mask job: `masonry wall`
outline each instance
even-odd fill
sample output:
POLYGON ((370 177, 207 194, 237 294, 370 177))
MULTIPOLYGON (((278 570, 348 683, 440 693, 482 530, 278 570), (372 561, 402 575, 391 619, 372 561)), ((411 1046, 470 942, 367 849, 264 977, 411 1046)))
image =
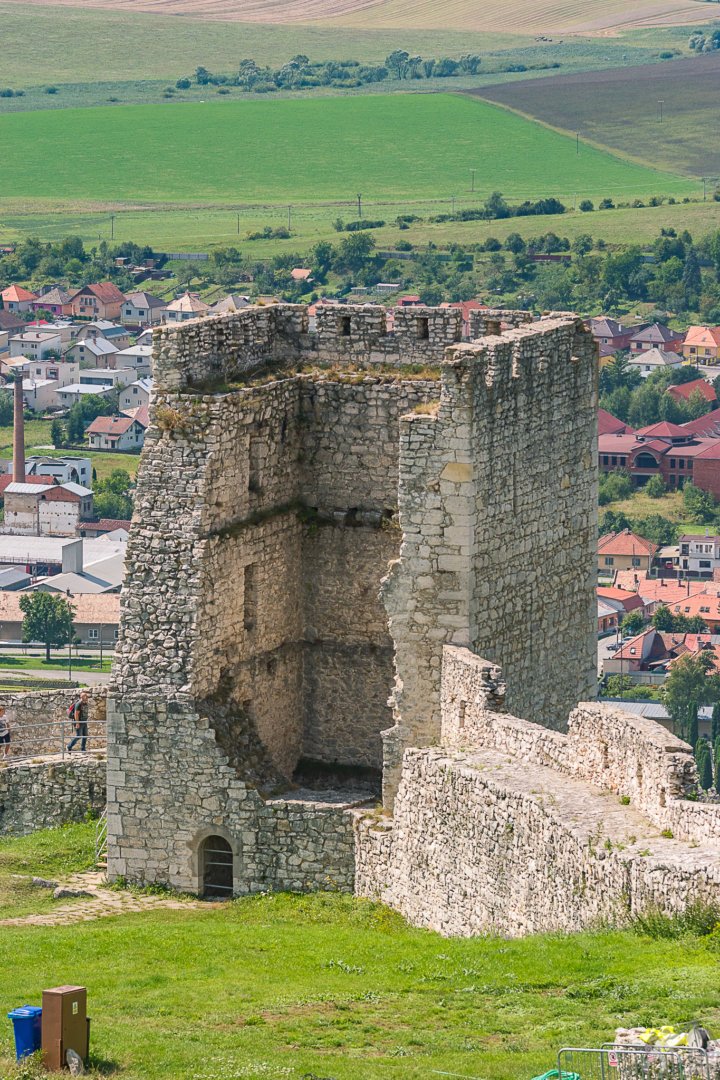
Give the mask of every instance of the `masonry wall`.
POLYGON ((437 415, 405 417, 401 424, 399 510, 403 539, 400 557, 391 570, 384 592, 396 653, 395 726, 385 739, 385 801, 390 807, 397 786, 403 747, 434 743, 440 736, 440 671, 443 644, 465 644, 513 674, 508 704, 512 711, 552 728, 563 728, 570 708, 580 699, 594 696, 596 686, 593 608, 597 501, 596 474, 596 356, 592 338, 577 318, 548 319, 448 350, 437 415))
POLYGON ((98 816, 105 807, 106 787, 106 761, 79 756, 67 761, 23 762, 0 769, 0 835, 9 836, 25 835, 43 828, 53 828, 65 824, 84 820, 89 811, 98 816))
MULTIPOLYGON (((66 744, 71 736, 72 723, 67 719, 67 708, 79 697, 80 689, 60 689, 17 693, 5 692, 0 694, 0 702, 8 711, 11 730, 11 755, 56 754, 60 749, 64 738, 66 744)), ((89 688, 89 746, 96 749, 105 744, 106 686, 89 688)))

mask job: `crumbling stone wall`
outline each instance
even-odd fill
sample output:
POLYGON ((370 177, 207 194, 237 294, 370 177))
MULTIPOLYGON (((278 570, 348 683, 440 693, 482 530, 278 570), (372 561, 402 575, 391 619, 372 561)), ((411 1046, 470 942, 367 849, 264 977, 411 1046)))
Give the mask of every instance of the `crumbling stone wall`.
POLYGON ((576 317, 561 317, 518 327, 500 335, 450 347, 442 371, 440 404, 436 415, 413 415, 401 421, 399 514, 403 537, 401 553, 386 582, 384 596, 395 646, 396 680, 394 696, 395 727, 385 735, 384 796, 391 807, 405 747, 436 743, 440 735, 440 669, 443 643, 464 644, 513 673, 508 704, 514 712, 552 728, 563 728, 571 707, 580 699, 594 696, 596 685, 593 610, 597 508, 596 431, 596 351, 591 337, 576 317))
MULTIPOLYGON (((40 691, 0 693, 0 702, 8 711, 11 729, 11 755, 54 754, 58 752, 64 736, 66 744, 74 733, 71 722, 67 717, 68 706, 79 697, 80 689, 58 689, 40 691)), ((89 719, 88 730, 90 747, 105 746, 106 692, 105 686, 88 687, 89 701, 89 719)))
POLYGON ((71 759, 62 760, 58 758, 40 762, 28 761, 0 768, 0 835, 11 836, 25 835, 42 828, 54 828, 66 823, 83 821, 89 812, 98 816, 105 807, 106 787, 106 762, 102 759, 78 754, 71 759))
POLYGON ((414 923, 454 935, 491 931, 516 935, 539 931, 584 929, 601 920, 618 923, 655 905, 672 914, 693 902, 720 901, 720 808, 685 798, 696 782, 691 749, 660 726, 606 705, 583 703, 571 714, 567 735, 504 713, 505 685, 501 670, 464 648, 445 646, 441 698, 443 747, 406 750, 392 819, 356 810, 357 848, 356 891, 386 900, 414 923))

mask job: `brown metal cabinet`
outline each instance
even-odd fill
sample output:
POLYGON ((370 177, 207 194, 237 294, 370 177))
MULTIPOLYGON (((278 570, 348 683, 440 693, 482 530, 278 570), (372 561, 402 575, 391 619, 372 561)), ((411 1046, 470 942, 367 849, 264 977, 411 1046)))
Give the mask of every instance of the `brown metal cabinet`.
POLYGON ((68 1049, 72 1049, 85 1061, 88 1055, 89 1031, 89 1021, 87 1017, 87 988, 68 985, 45 990, 42 994, 42 1052, 44 1065, 49 1070, 60 1070, 66 1066, 65 1056, 68 1049))

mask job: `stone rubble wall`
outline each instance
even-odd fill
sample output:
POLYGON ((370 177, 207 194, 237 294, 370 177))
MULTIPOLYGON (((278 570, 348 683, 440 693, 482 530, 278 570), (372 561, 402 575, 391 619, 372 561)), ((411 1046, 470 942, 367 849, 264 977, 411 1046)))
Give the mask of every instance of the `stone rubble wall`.
POLYGON ((106 800, 106 761, 102 759, 78 754, 71 759, 17 763, 0 769, 0 836, 15 836, 26 835, 38 829, 58 827, 65 824, 84 820, 88 812, 98 816, 104 809, 106 800))
POLYGON ((692 902, 720 901, 720 858, 716 849, 711 856, 658 837, 657 832, 647 836, 638 830, 637 837, 622 832, 623 842, 612 842, 583 811, 588 799, 604 806, 608 799, 577 783, 572 812, 567 809, 567 799, 555 798, 552 779, 564 783, 557 773, 542 790, 534 776, 523 780, 525 766, 519 762, 512 784, 501 774, 505 756, 486 752, 480 757, 436 748, 406 750, 402 779, 396 799, 392 825, 360 810, 354 811, 356 835, 356 893, 386 902, 414 924, 451 936, 496 933, 512 936, 551 931, 576 932, 604 923, 621 926, 632 916, 656 907, 670 914, 684 910, 692 902))
MULTIPOLYGON (((71 688, 17 693, 7 692, 0 693, 0 702, 8 711, 11 730, 11 755, 31 755, 54 754, 59 751, 64 734, 66 744, 74 734, 72 723, 67 717, 68 706, 80 696, 80 690, 71 688)), ((89 687, 89 746, 105 746, 105 728, 107 688, 103 686, 89 687)))
POLYGON ((451 346, 442 370, 440 404, 436 415, 410 415, 401 421, 399 513, 403 536, 400 558, 391 569, 383 593, 395 647, 394 728, 386 734, 384 744, 384 800, 389 808, 398 782, 403 747, 429 745, 440 737, 440 673, 443 644, 463 644, 512 673, 508 704, 513 711, 551 728, 561 729, 573 704, 596 694, 596 647, 593 617, 597 504, 596 441, 596 349, 591 336, 579 319, 564 317, 521 326, 478 342, 451 346))

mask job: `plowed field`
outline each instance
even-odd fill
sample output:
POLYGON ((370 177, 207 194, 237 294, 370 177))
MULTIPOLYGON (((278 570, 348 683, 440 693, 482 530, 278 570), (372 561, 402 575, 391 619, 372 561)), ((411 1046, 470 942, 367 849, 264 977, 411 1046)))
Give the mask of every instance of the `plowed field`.
MULTIPOLYGON (((459 29, 491 32, 594 33, 648 26, 665 26, 709 22, 713 16, 711 5, 700 0, 516 0, 509 4, 500 0, 450 0, 441 4, 434 0, 84 0, 82 8, 104 8, 119 12, 147 12, 156 14, 186 16, 200 19, 284 24, 297 22, 324 23, 373 28, 426 28, 459 29)), ((12 0, 27 9, 38 3, 47 6, 49 0, 12 0)), ((54 0, 55 5, 78 7, 78 0, 54 0)))

